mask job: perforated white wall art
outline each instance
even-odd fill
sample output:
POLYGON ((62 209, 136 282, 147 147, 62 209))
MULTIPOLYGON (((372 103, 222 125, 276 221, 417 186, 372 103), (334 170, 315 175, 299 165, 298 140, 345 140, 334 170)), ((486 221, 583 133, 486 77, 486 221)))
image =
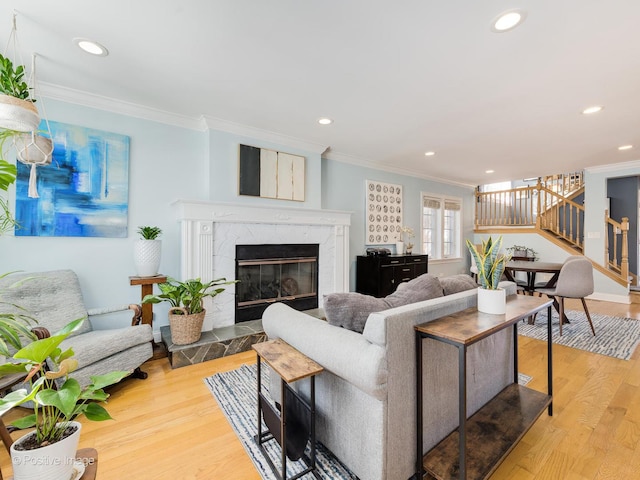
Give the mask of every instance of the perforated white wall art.
POLYGON ((392 244, 401 238, 400 229, 403 224, 403 216, 404 206, 401 185, 392 184, 376 181, 366 180, 366 220, 365 245, 377 245, 392 244))

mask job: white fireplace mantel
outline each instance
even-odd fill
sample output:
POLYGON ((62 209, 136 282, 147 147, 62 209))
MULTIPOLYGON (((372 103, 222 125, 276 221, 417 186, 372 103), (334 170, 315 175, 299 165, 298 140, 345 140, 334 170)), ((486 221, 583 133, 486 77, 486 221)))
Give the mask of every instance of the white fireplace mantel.
MULTIPOLYGON (((334 292, 347 292, 349 283, 349 231, 351 214, 347 212, 283 207, 265 207, 201 201, 188 201, 180 200, 174 203, 181 226, 181 275, 183 279, 200 277, 204 282, 223 277, 229 280, 235 279, 235 246, 239 244, 319 243, 318 292, 320 305, 323 295, 334 292)), ((212 302, 206 302, 207 314, 202 330, 234 324, 235 288, 230 286, 212 302)))

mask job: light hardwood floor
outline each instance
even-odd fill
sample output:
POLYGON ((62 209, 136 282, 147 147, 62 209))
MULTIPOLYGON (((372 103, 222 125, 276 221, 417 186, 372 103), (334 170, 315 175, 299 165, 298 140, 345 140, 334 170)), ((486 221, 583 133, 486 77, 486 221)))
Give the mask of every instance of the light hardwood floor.
MULTIPOLYGON (((216 372, 230 370, 256 360, 252 351, 236 355, 172 371, 166 359, 150 361, 144 366, 150 377, 146 380, 129 379, 112 389, 108 407, 116 421, 96 422, 84 421, 80 447, 96 447, 99 453, 98 479, 104 480, 147 479, 187 480, 191 479, 244 480, 261 479, 202 379, 216 372)), ((630 361, 623 361, 554 344, 554 417, 543 414, 491 478, 495 480, 511 479, 530 480, 640 479, 640 348, 630 361)), ((520 370, 533 377, 530 387, 546 391, 546 342, 520 337, 520 370)), ((626 305, 588 301, 590 311, 640 319, 640 304, 626 305)), ((4 475, 10 472, 10 461, 5 449, 0 449, 0 466, 4 475)), ((569 302, 567 308, 578 309, 580 305, 569 302)))

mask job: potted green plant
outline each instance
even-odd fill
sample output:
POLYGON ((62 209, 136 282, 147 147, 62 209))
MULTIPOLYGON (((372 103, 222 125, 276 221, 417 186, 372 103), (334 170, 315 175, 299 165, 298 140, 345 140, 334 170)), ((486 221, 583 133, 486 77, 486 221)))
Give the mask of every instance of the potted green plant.
POLYGON ((202 303, 206 297, 214 297, 225 290, 224 286, 237 283, 237 280, 227 281, 225 277, 203 283, 200 278, 179 281, 170 277, 167 282, 158 285, 161 293, 157 295, 146 295, 142 301, 143 304, 148 303, 156 304, 162 302, 168 302, 171 307, 169 311, 169 320, 172 342, 178 345, 190 344, 200 339, 202 326, 206 312, 202 303))
POLYGON ((156 226, 139 226, 137 232, 141 238, 135 242, 134 249, 134 262, 136 270, 138 276, 143 277, 148 277, 157 275, 159 270, 161 255, 161 241, 157 238, 162 234, 162 230, 156 226))
POLYGON ((36 131, 40 122, 40 117, 37 109, 34 104, 35 100, 31 98, 31 89, 24 79, 25 69, 23 65, 14 66, 13 62, 8 58, 0 54, 0 128, 18 132, 29 132, 36 131))
POLYGON ((101 421, 112 418, 100 403, 110 396, 102 389, 121 380, 131 372, 118 371, 90 378, 93 382, 82 389, 78 381, 68 376, 79 366, 70 348, 62 352, 59 344, 80 327, 84 319, 72 321, 53 336, 34 341, 17 351, 10 362, 0 365, 0 377, 18 373, 25 374, 30 388, 17 390, 0 399, 0 416, 16 406, 32 401, 34 413, 11 423, 18 428, 36 427, 34 431, 15 441, 11 448, 11 455, 14 471, 14 480, 37 478, 68 480, 80 466, 74 462, 81 426, 74 418, 83 413, 88 420, 101 421))
MULTIPOLYGON (((22 348, 22 339, 26 339, 31 341, 37 339, 31 327, 37 323, 37 322, 25 309, 17 305, 7 302, 2 299, 2 290, 0 290, 0 356, 5 357, 10 356, 9 345, 15 350, 22 348)), ((15 272, 8 272, 0 275, 0 279, 4 278, 15 272)), ((17 285, 15 282, 10 288, 17 285)))
POLYGON ((475 245, 466 239, 466 244, 472 256, 478 271, 477 275, 480 286, 478 290, 478 310, 485 313, 502 314, 506 313, 506 294, 504 289, 499 288, 499 283, 503 275, 506 264, 509 259, 509 255, 504 255, 501 251, 503 239, 501 235, 494 243, 491 237, 482 241, 481 249, 479 251, 475 245))
MULTIPOLYGON (((0 129, 0 190, 4 192, 8 191, 9 187, 15 182, 17 174, 17 166, 4 160, 4 145, 6 140, 12 136, 15 132, 0 129)), ((10 210, 8 200, 2 195, 0 195, 0 235, 6 233, 15 227, 16 223, 10 210)))

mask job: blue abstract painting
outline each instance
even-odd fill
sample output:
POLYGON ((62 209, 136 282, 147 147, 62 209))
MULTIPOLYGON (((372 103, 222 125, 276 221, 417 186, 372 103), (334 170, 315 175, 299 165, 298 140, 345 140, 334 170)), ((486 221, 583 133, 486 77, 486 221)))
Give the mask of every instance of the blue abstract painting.
MULTIPOLYGON (((123 237, 127 237, 128 202, 129 136, 57 122, 49 121, 54 147, 51 165, 37 167, 37 187, 39 198, 28 198, 30 166, 17 162, 18 170, 16 185, 16 206, 15 215, 18 225, 15 230, 15 236, 123 237)), ((46 125, 41 124, 40 129, 46 129, 46 125)))

